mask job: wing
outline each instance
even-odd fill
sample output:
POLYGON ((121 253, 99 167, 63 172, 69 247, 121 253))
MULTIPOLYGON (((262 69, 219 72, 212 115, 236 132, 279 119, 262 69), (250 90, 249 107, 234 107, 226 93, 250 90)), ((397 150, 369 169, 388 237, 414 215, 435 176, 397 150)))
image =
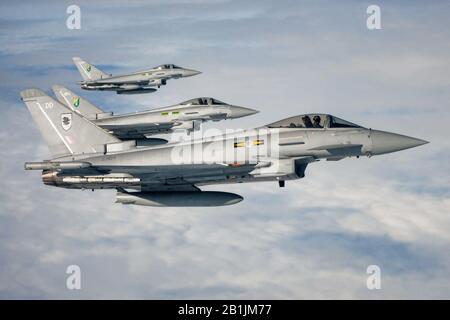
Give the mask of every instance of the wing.
POLYGON ((193 184, 181 178, 175 178, 173 179, 166 179, 163 183, 159 181, 148 181, 141 183, 140 187, 140 191, 145 192, 150 192, 173 191, 200 192, 201 190, 193 184))
POLYGON ((257 164, 230 165, 222 164, 188 164, 184 165, 179 165, 175 166, 171 165, 163 166, 154 166, 147 168, 142 167, 134 168, 113 169, 126 172, 141 179, 141 184, 148 185, 156 184, 155 185, 163 184, 166 185, 200 184, 215 182, 223 182, 236 177, 246 175, 254 169, 257 164))
POLYGON ((124 125, 104 124, 104 122, 97 122, 102 128, 108 131, 118 138, 121 139, 145 139, 149 135, 169 133, 175 124, 173 123, 148 123, 142 124, 124 125))
POLYGON ((210 165, 196 165, 184 166, 184 169, 178 169, 174 172, 174 168, 169 168, 159 167, 157 173, 151 174, 134 174, 141 177, 141 191, 201 191, 195 184, 202 184, 223 183, 240 176, 246 175, 255 168, 255 164, 238 166, 232 166, 220 164, 212 164, 210 165))
MULTIPOLYGON (((179 165, 175 166, 171 165, 164 165, 144 167, 142 166, 106 166, 92 165, 86 161, 89 166, 85 168, 51 170, 47 170, 48 175, 57 172, 57 179, 48 184, 62 183, 61 187, 93 189, 97 188, 114 189, 118 188, 157 192, 160 191, 200 191, 195 184, 205 184, 224 183, 238 177, 245 176, 255 168, 255 164, 239 165, 209 164, 179 165)), ((56 178, 50 175, 46 180, 56 178)))

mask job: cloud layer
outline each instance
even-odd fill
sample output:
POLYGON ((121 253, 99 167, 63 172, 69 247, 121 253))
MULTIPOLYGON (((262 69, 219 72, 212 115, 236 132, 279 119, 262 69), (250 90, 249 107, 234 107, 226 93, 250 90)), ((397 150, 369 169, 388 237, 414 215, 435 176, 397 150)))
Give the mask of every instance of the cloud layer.
POLYGON ((37 6, 33 3, 1 2, 0 9, 1 144, 0 189, 0 298, 409 298, 450 298, 450 235, 449 141, 446 127, 449 121, 450 48, 446 14, 450 5, 440 2, 381 2, 383 30, 369 31, 365 26, 367 3, 362 2, 234 1, 197 1, 107 2, 79 2, 82 12, 82 30, 72 31, 65 29, 66 7, 69 3, 50 1, 37 6), (275 183, 211 186, 205 189, 230 191, 243 195, 246 200, 232 207, 188 209, 131 207, 113 204, 114 192, 60 190, 42 185, 39 172, 24 172, 24 161, 47 159, 49 154, 18 94, 24 87, 38 87, 48 91, 54 83, 66 85, 101 107, 119 113, 166 105, 204 95, 260 110, 256 116, 218 124, 220 128, 243 128, 261 125, 292 115, 309 112, 327 112, 369 127, 415 136, 432 142, 422 147, 369 159, 350 159, 337 162, 321 162, 309 165, 305 179, 291 182, 282 190, 275 183), (169 62, 203 71, 201 76, 171 82, 155 94, 124 97, 109 93, 82 92, 75 86, 80 76, 71 62, 71 56, 80 56, 112 73, 125 72, 169 62), (82 291, 66 290, 66 266, 78 264, 82 271, 82 291), (382 272, 382 290, 369 291, 366 287, 366 267, 372 264, 380 265, 382 272))

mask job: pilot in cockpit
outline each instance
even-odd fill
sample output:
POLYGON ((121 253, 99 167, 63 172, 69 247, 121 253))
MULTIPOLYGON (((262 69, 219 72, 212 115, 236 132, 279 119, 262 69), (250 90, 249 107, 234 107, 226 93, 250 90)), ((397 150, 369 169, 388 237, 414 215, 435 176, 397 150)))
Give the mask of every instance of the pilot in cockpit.
POLYGON ((313 127, 313 123, 311 121, 310 117, 306 115, 302 117, 303 122, 305 126, 305 128, 311 128, 313 127))
POLYGON ((323 128, 320 124, 321 119, 320 116, 316 115, 315 117, 314 115, 313 122, 313 127, 316 128, 323 128))

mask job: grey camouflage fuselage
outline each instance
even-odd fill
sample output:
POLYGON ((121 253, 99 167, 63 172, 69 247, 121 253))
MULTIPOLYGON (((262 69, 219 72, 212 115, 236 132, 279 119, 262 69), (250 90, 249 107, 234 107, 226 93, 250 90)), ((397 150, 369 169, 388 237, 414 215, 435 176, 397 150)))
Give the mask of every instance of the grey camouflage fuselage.
POLYGON ((115 91, 119 94, 133 94, 148 93, 156 91, 156 87, 158 88, 166 84, 168 79, 177 79, 197 75, 201 73, 195 70, 183 68, 172 64, 166 64, 145 70, 122 75, 115 76, 106 73, 78 57, 74 57, 73 60, 81 75, 84 81, 79 82, 82 89, 88 90, 111 91, 115 91))
POLYGON ((86 119, 36 89, 28 89, 20 94, 30 110, 54 156, 49 162, 27 163, 25 168, 43 170, 44 183, 59 187, 85 189, 118 189, 117 202, 155 206, 206 206, 227 205, 242 201, 242 196, 220 192, 209 193, 200 190, 198 186, 215 184, 266 181, 277 181, 283 187, 286 181, 304 177, 307 165, 321 159, 340 160, 347 157, 372 156, 406 149, 428 143, 422 140, 392 133, 368 129, 327 114, 311 114, 292 117, 253 130, 197 139, 193 136, 185 141, 149 147, 140 148, 132 141, 121 141, 86 119), (62 114, 71 118, 65 123, 62 114), (46 104, 53 107, 46 108, 46 104))

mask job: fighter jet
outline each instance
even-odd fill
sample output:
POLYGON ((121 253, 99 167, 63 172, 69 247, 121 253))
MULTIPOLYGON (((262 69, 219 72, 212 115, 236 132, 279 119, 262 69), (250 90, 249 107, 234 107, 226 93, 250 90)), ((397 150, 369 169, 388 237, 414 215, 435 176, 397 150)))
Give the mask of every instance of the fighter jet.
POLYGON ((243 200, 241 196, 233 193, 199 190, 202 185, 265 181, 273 181, 284 187, 285 181, 303 178, 308 165, 323 159, 336 161, 347 157, 374 156, 416 147, 428 143, 424 140, 389 132, 369 129, 328 114, 309 114, 292 117, 250 130, 246 131, 137 149, 132 142, 120 140, 78 113, 48 96, 38 89, 28 89, 21 92, 22 99, 28 108, 52 154, 52 160, 25 163, 25 170, 42 170, 43 183, 47 185, 72 189, 117 189, 116 203, 162 207, 173 206, 183 207, 232 205, 243 200))
POLYGON ((159 87, 166 84, 167 80, 193 76, 202 73, 198 71, 179 67, 173 64, 166 64, 145 70, 117 76, 113 76, 104 72, 87 62, 78 57, 73 57, 73 61, 81 74, 83 81, 79 82, 82 89, 89 90, 114 91, 118 94, 135 94, 155 92, 159 87))
POLYGON ((187 130, 188 133, 199 129, 200 123, 208 121, 218 121, 228 119, 234 119, 254 114, 258 112, 257 110, 228 104, 213 98, 205 97, 192 99, 175 105, 133 113, 114 115, 113 112, 106 112, 64 87, 59 85, 54 85, 52 88, 58 100, 75 112, 80 114, 105 130, 122 140, 127 140, 136 139, 139 146, 146 145, 153 145, 168 142, 164 139, 148 138, 150 135, 171 133, 177 130, 187 130))

